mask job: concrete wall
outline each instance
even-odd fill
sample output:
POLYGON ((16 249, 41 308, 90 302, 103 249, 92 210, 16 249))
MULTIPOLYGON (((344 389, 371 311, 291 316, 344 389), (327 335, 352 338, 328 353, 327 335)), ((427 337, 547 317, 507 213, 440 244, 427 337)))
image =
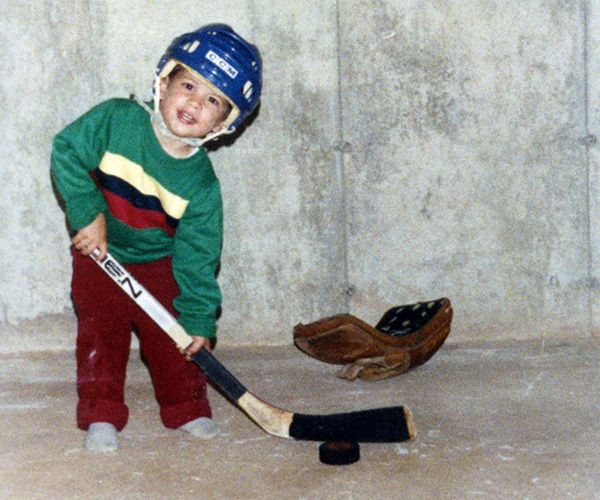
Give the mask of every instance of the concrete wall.
POLYGON ((456 333, 464 337, 535 337, 549 333, 589 333, 588 167, 585 148, 578 140, 586 135, 586 113, 583 3, 574 2, 488 2, 476 0, 457 2, 342 2, 341 30, 342 89, 345 139, 351 146, 345 165, 349 221, 349 270, 357 291, 352 309, 374 321, 382 304, 402 303, 442 294, 452 298, 456 309, 456 333))
POLYGON ((600 299, 595 275, 600 254, 598 154, 592 139, 600 125, 597 42, 600 37, 599 1, 354 1, 275 2, 264 0, 205 2, 78 0, 29 3, 4 0, 0 29, 4 77, 0 83, 2 103, 0 171, 3 193, 0 209, 2 220, 0 315, 2 349, 71 347, 73 319, 69 295, 69 254, 63 216, 51 189, 47 163, 52 135, 92 105, 107 97, 149 93, 153 68, 166 45, 179 33, 212 21, 228 22, 261 48, 265 66, 263 103, 255 121, 231 146, 217 148, 212 157, 222 182, 225 205, 225 246, 220 281, 225 295, 219 335, 223 344, 290 343, 292 325, 348 310, 373 323, 388 306, 447 295, 455 303, 456 317, 451 341, 593 334, 600 320, 600 299))

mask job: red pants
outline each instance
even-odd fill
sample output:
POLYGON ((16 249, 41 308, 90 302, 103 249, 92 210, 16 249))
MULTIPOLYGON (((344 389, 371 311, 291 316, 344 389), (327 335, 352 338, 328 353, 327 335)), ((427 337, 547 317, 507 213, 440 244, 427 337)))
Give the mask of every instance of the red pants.
MULTIPOLYGON (((85 431, 92 422, 107 422, 112 424, 120 431, 126 426, 129 411, 124 402, 124 387, 131 340, 131 330, 135 331, 138 336, 142 358, 148 368, 160 410, 161 420, 166 427, 175 428, 202 416, 211 417, 211 410, 207 397, 206 376, 196 365, 185 360, 169 337, 147 316, 145 312, 118 287, 91 259, 73 251, 72 295, 78 320, 77 351, 77 391, 79 399, 77 407, 77 426, 85 431)), ((146 264, 134 264, 125 266, 154 296, 174 314, 172 301, 180 292, 172 274, 170 258, 146 264)))

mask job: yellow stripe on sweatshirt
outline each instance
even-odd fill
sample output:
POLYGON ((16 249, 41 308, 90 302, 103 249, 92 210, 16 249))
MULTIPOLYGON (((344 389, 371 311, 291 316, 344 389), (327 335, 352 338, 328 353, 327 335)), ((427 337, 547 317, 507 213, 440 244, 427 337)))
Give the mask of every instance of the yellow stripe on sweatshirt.
POLYGON ((190 201, 186 200, 164 188, 156 179, 146 173, 140 165, 120 155, 109 152, 105 152, 99 167, 103 173, 120 178, 145 195, 156 196, 160 201, 163 208, 168 215, 176 219, 180 219, 185 211, 189 202, 190 201))

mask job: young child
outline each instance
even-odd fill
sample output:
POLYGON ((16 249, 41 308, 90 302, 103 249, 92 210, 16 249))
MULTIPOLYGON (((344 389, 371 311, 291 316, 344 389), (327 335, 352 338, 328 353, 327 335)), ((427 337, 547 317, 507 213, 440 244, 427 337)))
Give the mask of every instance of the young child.
POLYGON ((222 204, 219 183, 202 143, 232 132, 256 109, 261 93, 261 64, 259 51, 226 25, 213 24, 175 38, 157 65, 153 105, 136 100, 112 99, 99 104, 55 136, 50 167, 56 187, 64 201, 67 219, 75 235, 72 239, 73 272, 71 288, 78 321, 77 346, 77 425, 86 432, 85 447, 92 451, 112 451, 118 448, 117 434, 127 423, 128 409, 124 402, 124 387, 132 328, 138 335, 142 358, 148 366, 163 424, 168 428, 181 429, 206 440, 221 433, 211 417, 204 373, 183 357, 169 337, 99 269, 89 256, 97 248, 102 259, 108 250, 159 300, 175 315, 194 341, 183 354, 188 357, 202 348, 210 349, 221 295, 216 279, 222 241, 222 204))

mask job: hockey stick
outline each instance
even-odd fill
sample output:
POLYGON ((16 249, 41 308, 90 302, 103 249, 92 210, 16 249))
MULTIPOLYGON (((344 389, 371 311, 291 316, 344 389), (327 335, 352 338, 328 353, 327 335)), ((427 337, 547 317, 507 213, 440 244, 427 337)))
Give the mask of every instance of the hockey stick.
MULTIPOLYGON (((206 349, 202 349, 192 356, 192 361, 200 367, 217 387, 265 431, 272 435, 299 440, 371 442, 398 442, 410 439, 417 435, 410 409, 401 406, 346 413, 325 415, 309 415, 294 413, 277 408, 259 399, 252 394, 206 349)), ((191 345, 192 339, 167 309, 157 300, 125 269, 109 254, 101 260, 95 259, 99 252, 97 249, 91 257, 121 289, 141 307, 176 344, 182 350, 191 345)))

